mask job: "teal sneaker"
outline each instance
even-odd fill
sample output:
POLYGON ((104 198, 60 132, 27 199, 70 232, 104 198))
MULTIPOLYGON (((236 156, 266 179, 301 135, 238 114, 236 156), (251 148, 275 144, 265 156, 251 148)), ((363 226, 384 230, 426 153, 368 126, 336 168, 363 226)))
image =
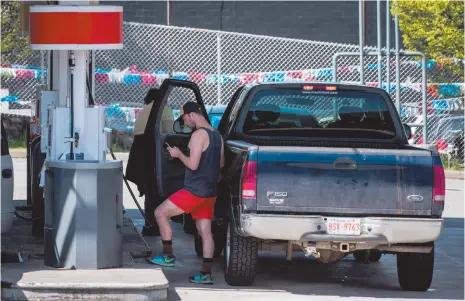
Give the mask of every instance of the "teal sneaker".
POLYGON ((172 255, 163 254, 163 252, 161 255, 155 256, 147 259, 148 262, 153 264, 168 267, 174 267, 175 265, 176 257, 172 255))
POLYGON ((193 276, 189 278, 189 280, 191 283, 204 284, 211 285, 213 284, 212 275, 210 274, 202 274, 194 276, 193 276))

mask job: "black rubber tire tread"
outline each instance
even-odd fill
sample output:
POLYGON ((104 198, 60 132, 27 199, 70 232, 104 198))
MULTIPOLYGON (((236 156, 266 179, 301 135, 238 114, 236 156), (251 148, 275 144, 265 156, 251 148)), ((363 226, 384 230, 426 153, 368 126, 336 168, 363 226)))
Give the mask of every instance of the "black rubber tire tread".
POLYGON ((228 285, 235 286, 251 286, 255 280, 258 257, 258 251, 259 241, 257 238, 249 237, 243 237, 237 234, 235 230, 234 222, 230 218, 229 228, 228 230, 230 234, 230 253, 229 266, 226 265, 227 255, 225 251, 224 272, 225 280, 228 285))
POLYGON ((433 249, 430 253, 397 253, 397 268, 399 284, 404 290, 413 291, 427 291, 430 287, 433 278, 434 262, 434 246, 433 249))

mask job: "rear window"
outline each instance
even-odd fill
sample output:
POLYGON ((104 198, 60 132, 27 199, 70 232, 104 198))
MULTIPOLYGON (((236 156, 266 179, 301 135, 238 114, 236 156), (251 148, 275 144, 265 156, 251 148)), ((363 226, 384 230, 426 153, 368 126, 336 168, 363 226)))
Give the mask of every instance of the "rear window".
POLYGON ((321 137, 328 138, 354 138, 391 139, 395 137, 395 130, 392 118, 387 106, 386 101, 380 94, 356 91, 330 91, 294 89, 277 89, 275 90, 263 90, 256 93, 252 101, 243 126, 244 133, 253 136, 321 137))

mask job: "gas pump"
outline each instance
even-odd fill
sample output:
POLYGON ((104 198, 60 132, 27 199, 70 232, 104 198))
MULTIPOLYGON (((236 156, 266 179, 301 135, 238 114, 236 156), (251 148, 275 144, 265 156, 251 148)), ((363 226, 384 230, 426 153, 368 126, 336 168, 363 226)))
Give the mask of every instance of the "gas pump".
POLYGON ((52 50, 53 54, 47 67, 48 89, 40 89, 40 104, 41 151, 47 154, 40 182, 44 185, 45 205, 44 246, 44 265, 60 268, 93 269, 122 266, 122 232, 123 226, 122 189, 123 173, 122 162, 117 160, 105 160, 111 131, 105 129, 105 107, 90 105, 88 99, 93 94, 87 83, 88 64, 91 50, 118 49, 123 48, 122 19, 123 7, 111 6, 88 5, 91 1, 60 1, 55 5, 32 5, 29 10, 29 23, 30 47, 34 50, 52 50))

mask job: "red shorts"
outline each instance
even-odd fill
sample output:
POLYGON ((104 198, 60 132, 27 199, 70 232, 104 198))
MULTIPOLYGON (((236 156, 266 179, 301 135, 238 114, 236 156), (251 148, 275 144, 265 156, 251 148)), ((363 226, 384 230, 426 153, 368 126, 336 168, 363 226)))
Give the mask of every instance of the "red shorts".
POLYGON ((212 220, 214 215, 214 204, 216 200, 216 197, 203 198, 194 195, 188 191, 181 189, 173 194, 168 198, 170 201, 185 212, 191 214, 193 219, 208 219, 212 220))

